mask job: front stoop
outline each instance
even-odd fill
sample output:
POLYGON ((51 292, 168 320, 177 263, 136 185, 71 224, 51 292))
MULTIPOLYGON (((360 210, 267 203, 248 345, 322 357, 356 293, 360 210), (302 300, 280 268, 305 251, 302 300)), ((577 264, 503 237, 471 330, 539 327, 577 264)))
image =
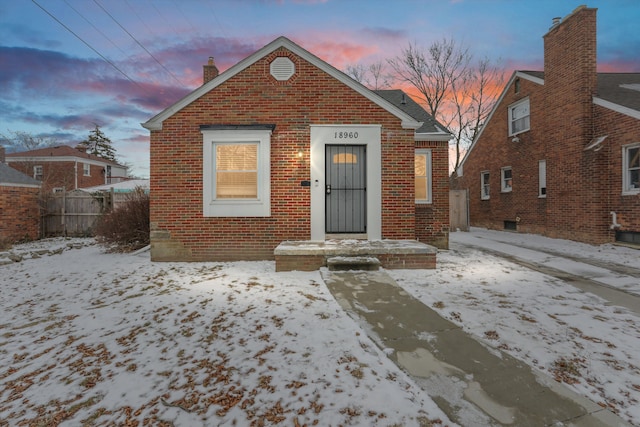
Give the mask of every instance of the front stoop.
MULTIPOLYGON (((414 240, 337 240, 321 241, 284 241, 274 249, 274 255, 276 262, 276 271, 312 271, 328 266, 328 259, 336 257, 346 258, 351 257, 377 258, 380 266, 386 269, 436 269, 437 248, 414 240)), ((339 264, 345 264, 341 260, 339 264)))

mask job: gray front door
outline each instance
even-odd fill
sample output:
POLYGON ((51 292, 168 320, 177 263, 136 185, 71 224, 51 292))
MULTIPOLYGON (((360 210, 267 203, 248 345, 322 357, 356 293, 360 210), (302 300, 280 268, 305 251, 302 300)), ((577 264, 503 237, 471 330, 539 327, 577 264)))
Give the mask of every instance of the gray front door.
POLYGON ((326 209, 326 233, 366 233, 366 145, 325 145, 325 151, 326 209))

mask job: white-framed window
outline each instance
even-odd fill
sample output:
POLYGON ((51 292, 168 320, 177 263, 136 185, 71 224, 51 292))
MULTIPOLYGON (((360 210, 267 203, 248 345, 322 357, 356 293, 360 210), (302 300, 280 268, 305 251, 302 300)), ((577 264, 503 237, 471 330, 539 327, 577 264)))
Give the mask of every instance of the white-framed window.
POLYGON ((33 166, 33 177, 34 179, 42 181, 43 179, 43 166, 41 165, 37 165, 33 166))
POLYGON ((623 194, 633 195, 640 193, 640 143, 635 143, 627 146, 623 146, 623 194))
POLYGON ((529 99, 527 98, 510 105, 508 109, 509 131, 509 136, 511 136, 530 130, 530 108, 529 99))
POLYGON ((211 129, 203 128, 203 215, 207 217, 270 217, 270 144, 271 128, 260 126, 236 126, 231 129, 215 127, 211 129))
POLYGON ((502 168, 501 169, 501 192, 511 192, 512 190, 512 168, 510 167, 504 167, 502 168))
POLYGON ((90 164, 86 163, 83 163, 83 175, 86 176, 90 176, 90 164))
POLYGON ((53 193, 56 194, 63 193, 64 191, 64 187, 54 187, 52 190, 53 193))
POLYGON ((546 176, 546 160, 540 160, 539 163, 539 175, 538 173, 539 181, 539 197, 542 198, 546 198, 547 191, 546 176))
POLYGON ((428 204, 432 203, 432 151, 429 149, 416 149, 415 154, 415 204, 428 204))
POLYGON ((481 173, 481 200, 486 200, 490 199, 490 172, 488 171, 484 171, 482 172, 481 173))

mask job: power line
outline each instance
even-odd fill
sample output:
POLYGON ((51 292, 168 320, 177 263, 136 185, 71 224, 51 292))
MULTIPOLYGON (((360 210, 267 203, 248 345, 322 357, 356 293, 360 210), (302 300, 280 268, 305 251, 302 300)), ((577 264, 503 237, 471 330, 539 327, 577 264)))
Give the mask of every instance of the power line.
POLYGON ((186 87, 178 80, 176 76, 172 73, 148 50, 125 28, 97 1, 99 0, 94 0, 94 4, 95 3, 124 31, 152 58, 154 59, 156 63, 168 73, 182 88, 186 87))
POLYGON ((124 55, 126 56, 126 53, 118 46, 106 35, 97 27, 91 22, 80 12, 76 9, 66 0, 64 0, 65 3, 81 17, 99 33, 107 40, 124 55))
POLYGON ((144 90, 142 86, 131 78, 111 61, 100 53, 87 42, 74 32, 67 26, 58 19, 51 13, 42 6, 35 0, 31 1, 38 6, 42 10, 78 39, 104 60, 106 62, 119 72, 128 80, 133 83, 141 89, 144 90))

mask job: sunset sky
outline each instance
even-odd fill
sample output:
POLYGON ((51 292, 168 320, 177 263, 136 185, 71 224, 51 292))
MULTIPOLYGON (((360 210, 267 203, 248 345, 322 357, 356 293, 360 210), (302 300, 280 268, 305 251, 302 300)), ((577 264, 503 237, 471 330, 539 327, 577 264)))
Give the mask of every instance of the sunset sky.
MULTIPOLYGON (((487 56, 499 62, 509 76, 513 70, 543 70, 543 36, 550 28, 553 17, 565 17, 582 3, 564 0, 426 0, 421 1, 325 0, 0 0, 0 135, 23 131, 73 146, 87 137, 95 122, 111 139, 121 160, 133 166, 131 173, 141 177, 149 177, 149 132, 139 125, 202 84, 202 65, 213 55, 219 69, 223 71, 283 34, 315 55, 344 71, 347 65, 368 64, 396 57, 410 42, 426 47, 433 42, 447 37, 467 46, 476 58, 487 56)), ((640 0, 593 0, 585 5, 598 8, 598 71, 640 72, 640 0)))

